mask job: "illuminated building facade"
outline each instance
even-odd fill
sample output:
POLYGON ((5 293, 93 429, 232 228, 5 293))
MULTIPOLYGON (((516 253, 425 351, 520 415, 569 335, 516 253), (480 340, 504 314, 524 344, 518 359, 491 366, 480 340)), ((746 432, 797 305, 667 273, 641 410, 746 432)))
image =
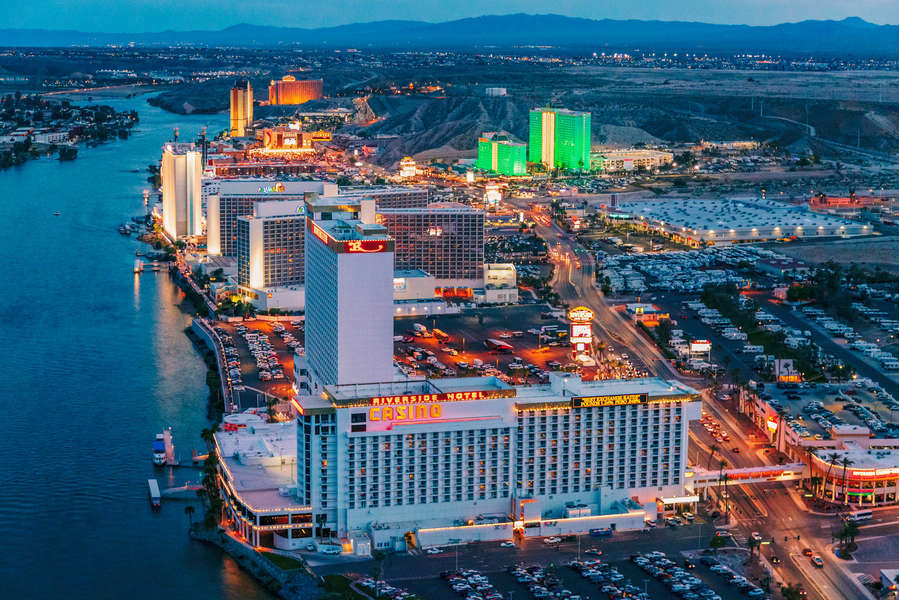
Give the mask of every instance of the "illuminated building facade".
POLYGON ((447 544, 450 540, 483 541, 586 532, 592 528, 642 529, 644 518, 654 518, 657 498, 683 496, 689 421, 700 418, 699 393, 679 383, 653 379, 588 382, 570 374, 554 373, 546 385, 514 387, 494 377, 418 380, 324 387, 323 393, 298 397, 298 503, 309 504, 339 538, 361 530, 369 532, 374 549, 396 549, 409 544, 424 546, 447 544))
POLYGON ((290 201, 303 200, 308 192, 326 195, 336 195, 338 190, 336 184, 318 181, 277 180, 273 179, 212 179, 204 182, 204 192, 206 196, 207 218, 207 252, 212 256, 220 256, 233 257, 237 256, 237 223, 239 217, 253 214, 253 207, 256 202, 275 200, 290 201))
POLYGON ((201 186, 203 169, 202 162, 202 153, 191 143, 169 143, 164 146, 161 158, 160 171, 162 194, 162 222, 164 231, 172 239, 202 235, 204 221, 202 211, 202 191, 201 186))
POLYGON ((476 168, 506 176, 513 176, 526 175, 527 149, 526 144, 512 140, 510 136, 494 132, 486 132, 478 139, 478 148, 476 168))
POLYGON ((435 202, 422 209, 391 209, 379 208, 377 219, 396 241, 396 269, 420 269, 434 276, 439 285, 446 287, 477 288, 483 286, 484 244, 484 212, 462 204, 449 202, 435 202))
POLYGON ((352 219, 321 220, 315 217, 324 213, 335 214, 311 203, 307 207, 307 230, 305 235, 306 281, 306 306, 305 337, 309 376, 297 378, 298 386, 305 379, 310 381, 313 392, 322 385, 361 383, 391 379, 393 374, 393 298, 394 242, 383 226, 352 219))
POLYGON ((255 202, 253 215, 237 217, 237 228, 238 283, 241 287, 257 290, 279 287, 303 285, 304 281, 305 200, 255 202))
POLYGON ((532 110, 529 114, 529 135, 528 154, 530 162, 541 163, 549 169, 557 168, 575 170, 590 170, 591 161, 591 113, 546 107, 532 110))
POLYGON ((246 134, 246 129, 253 121, 253 110, 254 104, 252 87, 248 81, 243 81, 236 84, 230 91, 230 133, 231 137, 244 137, 246 134))
POLYGON ((404 179, 412 178, 417 175, 417 168, 415 160, 412 158, 407 156, 402 159, 399 164, 399 176, 404 179))
POLYGON ((269 105, 289 105, 302 104, 310 100, 322 99, 323 95, 323 82, 321 79, 313 80, 296 80, 293 76, 287 75, 280 80, 272 80, 269 87, 269 105))

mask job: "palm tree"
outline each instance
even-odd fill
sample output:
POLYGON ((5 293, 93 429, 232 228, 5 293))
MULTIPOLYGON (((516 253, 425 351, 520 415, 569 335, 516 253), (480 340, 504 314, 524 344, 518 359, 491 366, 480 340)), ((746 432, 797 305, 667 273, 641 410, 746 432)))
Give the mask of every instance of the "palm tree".
POLYGON ((760 541, 754 538, 750 537, 747 541, 750 552, 750 558, 752 558, 756 549, 760 548, 760 541))
POLYGON ((848 456, 844 456, 840 461, 843 471, 842 475, 843 483, 844 505, 848 505, 848 490, 847 467, 854 463, 848 456))
POLYGON ((219 432, 220 428, 219 423, 214 423, 211 427, 205 428, 201 431, 201 437, 205 442, 207 447, 207 451, 210 450, 214 442, 214 435, 219 432))
MULTIPOLYGON (((826 493, 826 486, 829 479, 829 476, 835 462, 839 460, 840 455, 834 452, 832 452, 826 456, 825 459, 828 463, 828 468, 824 480, 823 485, 825 495, 826 493)), ((832 501, 835 497, 835 485, 832 485, 832 501)))
POLYGON ((720 449, 719 445, 713 444, 709 448, 710 452, 709 457, 707 463, 707 469, 709 471, 711 463, 715 455, 720 449))
POLYGON ((192 529, 193 527, 193 516, 195 512, 195 508, 192 504, 188 504, 188 505, 184 507, 184 513, 188 516, 189 520, 189 528, 192 529))
POLYGON ((724 489, 725 499, 725 515, 726 523, 729 523, 729 495, 727 490, 727 486, 729 478, 729 475, 725 473, 723 476, 725 491, 724 489))
POLYGON ((858 524, 853 520, 848 520, 845 525, 843 530, 847 540, 848 540, 850 546, 854 546, 856 537, 860 532, 858 524))
POLYGON ((813 459, 816 455, 816 449, 810 446, 806 446, 805 449, 807 457, 808 463, 808 480, 814 479, 813 474, 813 459))

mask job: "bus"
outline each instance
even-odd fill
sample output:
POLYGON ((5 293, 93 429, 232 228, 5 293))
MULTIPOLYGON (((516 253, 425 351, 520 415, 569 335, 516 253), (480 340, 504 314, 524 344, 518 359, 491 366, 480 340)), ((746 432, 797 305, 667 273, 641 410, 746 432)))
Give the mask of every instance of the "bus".
POLYGON ((871 519, 873 514, 871 510, 857 510, 849 513, 846 520, 856 522, 863 521, 871 519))
POLYGON ((613 531, 611 527, 601 528, 590 529, 589 532, 590 536, 595 537, 610 537, 613 535, 613 531))
POLYGON ((436 328, 435 327, 432 331, 433 336, 439 341, 437 342, 443 343, 447 342, 450 338, 450 336, 441 330, 436 328))

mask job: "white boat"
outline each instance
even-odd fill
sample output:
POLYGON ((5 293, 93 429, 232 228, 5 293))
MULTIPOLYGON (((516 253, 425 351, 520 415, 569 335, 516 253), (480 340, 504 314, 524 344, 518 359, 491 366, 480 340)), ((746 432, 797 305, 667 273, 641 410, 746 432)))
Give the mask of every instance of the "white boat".
POLYGON ((134 265, 134 273, 138 273, 142 272, 144 267, 143 263, 140 259, 136 259, 134 265))
POLYGON ((158 433, 153 444, 153 464, 159 466, 165 465, 166 460, 166 451, 164 437, 164 433, 158 433))

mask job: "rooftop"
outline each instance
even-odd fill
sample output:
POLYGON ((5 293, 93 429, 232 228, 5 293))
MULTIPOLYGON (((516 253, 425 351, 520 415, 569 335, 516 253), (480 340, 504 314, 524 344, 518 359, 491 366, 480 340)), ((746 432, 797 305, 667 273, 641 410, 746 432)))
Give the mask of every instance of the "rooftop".
POLYGON ((784 232, 798 228, 813 229, 820 226, 847 226, 858 227, 858 224, 835 217, 809 211, 807 208, 770 200, 757 200, 753 201, 730 199, 717 200, 709 199, 671 199, 667 200, 631 201, 621 202, 619 210, 643 218, 656 220, 669 225, 680 226, 699 231, 758 228, 772 229, 779 226, 784 232))
POLYGON ((651 397, 681 396, 699 394, 696 390, 679 382, 653 378, 621 380, 583 381, 578 375, 561 372, 550 373, 549 383, 539 385, 513 386, 496 377, 461 377, 432 379, 407 379, 390 382, 326 386, 322 396, 306 397, 301 400, 304 408, 323 408, 342 405, 350 406, 376 398, 400 396, 434 395, 433 401, 475 401, 507 397, 517 404, 538 403, 567 400, 574 397, 613 396, 625 394, 645 394, 651 397), (442 394, 471 394, 453 398, 435 397, 442 394))
POLYGON ((230 476, 230 482, 243 501, 255 510, 298 509, 304 507, 296 502, 290 490, 296 486, 296 472, 297 430, 295 422, 277 423, 266 423, 258 415, 246 413, 225 416, 223 430, 216 433, 215 437, 222 463, 230 476))

